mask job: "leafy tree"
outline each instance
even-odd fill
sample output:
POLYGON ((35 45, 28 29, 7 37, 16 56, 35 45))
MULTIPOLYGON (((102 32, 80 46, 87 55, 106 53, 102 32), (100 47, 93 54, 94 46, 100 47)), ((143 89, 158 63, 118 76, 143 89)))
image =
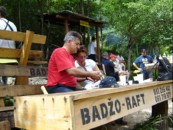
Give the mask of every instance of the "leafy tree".
POLYGON ((131 62, 131 55, 133 55, 137 56, 140 48, 144 47, 148 49, 149 49, 151 53, 153 50, 157 45, 160 50, 161 48, 162 44, 167 45, 171 43, 171 41, 167 41, 163 39, 165 38, 169 38, 171 39, 171 8, 172 10, 171 4, 171 0, 122 0, 124 1, 118 0, 102 0, 102 11, 109 21, 110 28, 114 28, 115 29, 115 33, 117 33, 123 36, 126 36, 124 40, 126 42, 122 42, 122 44, 126 44, 127 46, 128 47, 124 48, 124 52, 127 52, 126 49, 128 49, 128 69, 130 70, 131 62))

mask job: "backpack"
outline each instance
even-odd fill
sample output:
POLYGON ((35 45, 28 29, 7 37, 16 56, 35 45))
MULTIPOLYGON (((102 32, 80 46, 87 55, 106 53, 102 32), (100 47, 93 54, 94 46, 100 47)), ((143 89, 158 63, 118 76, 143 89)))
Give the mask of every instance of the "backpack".
POLYGON ((99 85, 99 88, 115 88, 120 86, 118 85, 115 78, 111 76, 107 76, 103 79, 102 79, 99 85))
POLYGON ((159 63, 159 65, 158 69, 159 67, 158 72, 158 79, 156 80, 160 81, 171 80, 173 79, 173 68, 166 57, 164 57, 158 58, 157 56, 157 59, 159 63))

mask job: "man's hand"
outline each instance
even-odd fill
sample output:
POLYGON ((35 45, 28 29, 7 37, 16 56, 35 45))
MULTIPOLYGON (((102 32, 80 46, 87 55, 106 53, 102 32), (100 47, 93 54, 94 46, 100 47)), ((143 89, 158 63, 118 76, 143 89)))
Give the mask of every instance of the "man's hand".
POLYGON ((137 69, 141 72, 142 72, 142 69, 140 68, 137 69))
POLYGON ((90 77, 95 81, 96 81, 100 80, 102 76, 99 71, 92 71, 90 77))

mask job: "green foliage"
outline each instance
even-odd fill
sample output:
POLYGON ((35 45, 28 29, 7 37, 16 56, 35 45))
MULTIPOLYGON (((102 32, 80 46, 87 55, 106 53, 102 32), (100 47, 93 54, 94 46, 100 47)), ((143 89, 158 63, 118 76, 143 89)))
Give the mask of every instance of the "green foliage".
POLYGON ((169 127, 173 128, 173 113, 171 117, 170 115, 168 118, 168 123, 169 127))
POLYGON ((169 115, 171 116, 164 117, 158 116, 149 118, 148 120, 142 123, 138 124, 136 124, 133 130, 158 130, 158 126, 159 128, 163 125, 167 125, 166 123, 164 124, 163 122, 167 120, 168 121, 168 127, 169 127, 173 128, 173 116, 172 118, 173 115, 169 115))
MULTIPOLYGON (((102 37, 102 49, 107 50, 114 53, 121 53, 127 59, 129 55, 128 48, 131 47, 131 62, 139 55, 140 49, 145 47, 149 50, 149 54, 163 54, 164 52, 167 54, 173 53, 172 36, 172 0, 91 0, 52 0, 13 0, 13 2, 10 0, 0 0, 1 5, 7 6, 8 14, 8 19, 12 21, 17 25, 18 31, 22 31, 31 30, 36 33, 48 35, 48 43, 57 46, 61 46, 62 42, 63 36, 62 34, 63 30, 63 26, 57 26, 51 25, 50 27, 47 23, 43 25, 44 29, 41 29, 41 25, 40 20, 36 15, 42 15, 43 13, 56 12, 64 10, 68 10, 91 17, 97 19, 107 21, 102 37), (111 34, 120 39, 122 39, 110 45, 107 35, 111 34)), ((95 30, 95 28, 90 28, 85 30, 90 33, 92 33, 92 30, 95 30)))
POLYGON ((14 104, 14 98, 12 97, 7 97, 9 96, 3 98, 5 106, 13 106, 14 104))
MULTIPOLYGON (((111 28, 114 28, 115 32, 113 33, 119 33, 128 37, 128 39, 125 39, 127 43, 130 37, 133 41, 133 44, 137 44, 140 48, 144 46, 148 47, 154 47, 158 46, 159 47, 164 44, 165 46, 165 43, 168 47, 171 43, 171 39, 172 35, 171 34, 172 30, 171 25, 171 0, 154 0, 150 1, 146 0, 130 0, 132 1, 126 0, 121 1, 119 0, 115 1, 113 0, 109 0, 102 3, 104 7, 102 9, 104 14, 109 20, 109 24, 111 28), (106 9, 109 8, 109 10, 106 9)), ((171 47, 166 49, 171 50, 171 47)), ((160 47, 159 50, 161 49, 160 47)))

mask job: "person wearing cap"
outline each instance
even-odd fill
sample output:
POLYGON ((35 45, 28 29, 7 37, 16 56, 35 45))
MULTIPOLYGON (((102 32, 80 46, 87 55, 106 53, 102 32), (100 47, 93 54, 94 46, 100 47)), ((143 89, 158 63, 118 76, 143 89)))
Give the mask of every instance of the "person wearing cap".
POLYGON ((75 77, 85 77, 83 78, 89 77, 93 80, 95 81, 100 80, 101 76, 99 71, 91 71, 93 72, 86 71, 82 71, 76 68, 74 62, 74 57, 71 55, 77 53, 77 51, 80 47, 80 43, 82 39, 82 37, 78 32, 74 31, 69 31, 65 36, 64 40, 64 44, 63 47, 55 49, 51 55, 48 66, 48 80, 46 86, 48 93, 67 92, 75 91, 78 90, 77 85, 77 78, 75 77))
POLYGON ((153 58, 149 55, 147 55, 147 50, 146 49, 142 49, 141 51, 141 55, 137 58, 135 60, 133 63, 133 66, 142 73, 143 73, 144 80, 150 78, 152 78, 152 71, 150 70, 144 70, 145 66, 145 64, 153 63, 153 58))
POLYGON ((114 61, 116 61, 117 56, 113 54, 110 54, 109 58, 110 56, 110 60, 109 61, 106 65, 105 63, 106 74, 107 76, 111 76, 115 78, 117 82, 119 80, 119 76, 118 72, 115 72, 115 70, 116 64, 115 66, 114 61))
MULTIPOLYGON (((6 8, 4 6, 0 6, 0 30, 14 31, 15 33, 17 30, 17 29, 14 23, 6 19, 7 13, 6 8)), ((15 41, 10 40, 6 40, 0 39, 0 48, 7 48, 14 49, 16 48, 15 41)), ((7 77, 5 76, 2 77, 3 84, 7 84, 7 77)))

